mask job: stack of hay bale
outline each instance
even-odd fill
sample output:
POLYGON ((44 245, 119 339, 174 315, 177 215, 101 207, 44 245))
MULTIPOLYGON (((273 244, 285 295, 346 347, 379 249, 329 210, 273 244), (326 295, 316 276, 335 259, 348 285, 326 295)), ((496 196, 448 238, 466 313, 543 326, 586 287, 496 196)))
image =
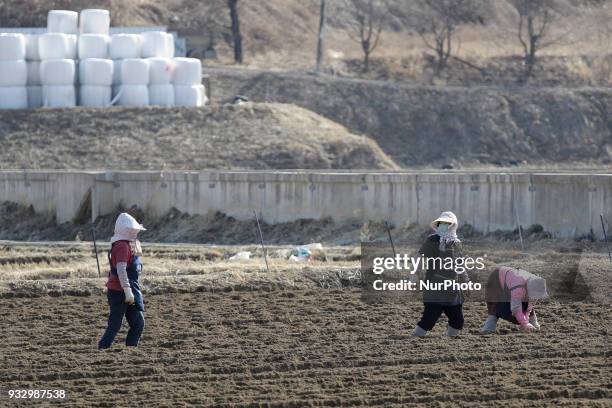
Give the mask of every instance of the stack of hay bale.
POLYGON ((111 106, 111 89, 113 78, 113 61, 109 58, 109 42, 110 16, 108 10, 91 9, 80 12, 80 34, 78 44, 79 72, 79 106, 100 107, 111 106))
POLYGON ((27 80, 27 86, 28 108, 38 108, 42 106, 42 88, 40 78, 40 55, 38 49, 38 42, 39 34, 25 34, 26 48, 27 80))
POLYGON ((76 72, 78 17, 78 13, 73 11, 59 10, 53 10, 48 13, 47 28, 47 33, 39 36, 38 41, 38 49, 41 60, 40 67, 40 80, 42 84, 42 101, 44 107, 72 107, 77 105, 76 91, 77 79, 76 72))
POLYGON ((0 34, 0 109, 20 109, 27 108, 28 104, 26 83, 27 85, 27 66, 25 60, 26 50, 25 37, 21 34, 0 34))
POLYGON ((140 34, 116 34, 109 37, 110 17, 108 10, 88 9, 79 14, 73 11, 53 10, 48 13, 47 33, 36 36, 25 36, 21 34, 0 34, 0 69, 5 74, 0 76, 0 109, 32 107, 70 107, 78 105, 92 107, 104 107, 116 104, 126 106, 203 106, 207 101, 202 83, 202 69, 200 60, 191 58, 174 58, 174 39, 172 35, 161 31, 153 31, 140 34))

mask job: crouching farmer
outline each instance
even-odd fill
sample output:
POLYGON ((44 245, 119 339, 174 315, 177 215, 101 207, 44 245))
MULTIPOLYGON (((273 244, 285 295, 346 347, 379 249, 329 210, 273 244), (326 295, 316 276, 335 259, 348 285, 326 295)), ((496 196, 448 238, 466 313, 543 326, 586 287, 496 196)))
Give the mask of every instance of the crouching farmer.
POLYGON ((479 331, 484 334, 495 332, 498 319, 503 319, 519 326, 522 331, 531 332, 540 328, 534 308, 537 301, 548 297, 545 279, 523 270, 502 266, 494 270, 487 281, 486 294, 488 317, 479 331))
POLYGON ((142 254, 140 243, 137 239, 138 232, 146 229, 127 213, 121 213, 117 219, 115 225, 114 234, 111 240, 112 247, 108 254, 110 269, 106 285, 108 302, 110 309, 107 328, 98 344, 99 349, 105 349, 110 348, 122 325, 124 315, 129 325, 126 341, 126 346, 137 346, 144 328, 144 303, 139 284, 139 276, 142 270, 140 258, 142 254))
POLYGON ((421 319, 413 331, 412 336, 423 337, 432 329, 443 312, 448 317, 448 326, 446 334, 450 336, 457 336, 463 328, 464 324, 463 306, 464 298, 462 290, 450 289, 441 289, 447 280, 467 282, 468 278, 467 273, 459 274, 444 261, 448 258, 452 258, 454 263, 454 259, 461 256, 461 243, 456 234, 458 222, 454 213, 446 211, 430 224, 435 233, 429 236, 420 249, 419 254, 423 254, 426 264, 424 265, 425 273, 425 281, 429 286, 423 293, 424 310, 421 319))

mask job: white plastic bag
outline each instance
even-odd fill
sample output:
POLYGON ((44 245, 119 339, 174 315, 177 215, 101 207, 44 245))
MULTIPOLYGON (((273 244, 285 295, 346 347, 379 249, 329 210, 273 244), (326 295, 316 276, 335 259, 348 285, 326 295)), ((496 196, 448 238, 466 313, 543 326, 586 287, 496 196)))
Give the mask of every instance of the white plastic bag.
POLYGON ((111 86, 113 81, 114 64, 112 60, 108 59, 104 59, 93 58, 79 61, 79 82, 83 85, 111 86))
POLYGON ((106 59, 108 56, 109 41, 109 36, 102 34, 84 34, 78 37, 78 56, 80 60, 94 58, 106 59))
POLYGON ((106 107, 110 105, 111 99, 111 86, 81 86, 79 92, 79 105, 89 107, 106 107))
POLYGON ((15 33, 0 33, 0 60, 22 60, 26 58, 26 39, 23 34, 15 33))
POLYGON ((47 18, 47 33, 53 33, 76 34, 78 33, 78 13, 74 11, 62 10, 49 10, 47 18))
POLYGON ((51 60, 45 60, 41 62, 40 69, 40 74, 41 84, 49 86, 74 85, 75 81, 75 75, 76 69, 74 60, 70 59, 53 59, 51 60))
POLYGON ((174 58, 175 67, 173 84, 178 85, 198 85, 202 83, 202 65, 200 59, 190 58, 174 58))
POLYGON ((100 9, 86 9, 81 11, 80 16, 80 23, 79 28, 81 34, 101 34, 108 35, 110 26, 110 14, 108 10, 100 9))
POLYGON ((148 87, 145 85, 121 85, 119 92, 119 97, 118 104, 124 106, 145 106, 149 105, 149 100, 148 87))
POLYGON ((27 90, 25 86, 19 86, 17 87, 0 87, 0 110, 5 109, 26 109, 28 106, 28 101, 27 90))
POLYGON ((43 106, 47 107, 56 108, 61 108, 72 107, 76 106, 76 93, 74 85, 65 85, 63 86, 43 86, 43 106))
POLYGON ((27 83, 28 72, 25 60, 19 60, 11 61, 0 60, 0 87, 18 87, 25 86, 27 83))
POLYGON ((149 77, 149 64, 147 60, 143 59, 125 59, 121 65, 121 85, 148 85, 149 77))
POLYGON ((109 49, 110 59, 118 59, 139 58, 141 57, 142 37, 138 34, 115 34, 111 36, 109 49))
POLYGON ((165 85, 149 85, 149 104, 157 106, 174 106, 174 89, 173 85, 167 84, 165 85))
POLYGON ((154 57, 147 59, 149 63, 149 84, 156 85, 171 84, 173 79, 175 69, 173 60, 169 58, 154 57))
POLYGON ((229 258, 230 261, 238 261, 249 260, 252 254, 250 251, 241 251, 234 255, 229 258))
POLYGON ((193 85, 189 86, 179 85, 174 85, 175 95, 175 106, 190 107, 198 107, 202 106, 206 103, 206 99, 205 90, 203 85, 193 85))

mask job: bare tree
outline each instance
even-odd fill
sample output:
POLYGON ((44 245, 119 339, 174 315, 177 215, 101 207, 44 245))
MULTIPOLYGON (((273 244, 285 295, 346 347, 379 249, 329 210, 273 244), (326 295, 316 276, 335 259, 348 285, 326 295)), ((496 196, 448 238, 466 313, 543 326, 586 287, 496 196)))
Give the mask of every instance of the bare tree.
POLYGON ((458 58, 453 54, 458 48, 455 44, 454 37, 459 26, 468 23, 482 22, 482 16, 484 8, 484 4, 482 0, 420 0, 418 3, 418 9, 414 10, 418 16, 417 31, 421 37, 426 47, 434 51, 436 56, 436 75, 440 73, 447 65, 449 59, 454 58, 475 68, 480 69, 476 66, 458 58))
POLYGON ((234 57, 235 63, 242 64, 243 62, 242 37, 240 29, 239 12, 239 0, 227 0, 228 7, 229 7, 231 23, 232 41, 233 39, 234 57))
POLYGON ((541 49, 554 43, 555 40, 545 41, 545 37, 549 37, 550 32, 550 28, 554 21, 556 16, 552 7, 552 2, 549 0, 512 0, 512 4, 518 12, 518 38, 523 48, 523 58, 525 66, 524 77, 523 79, 525 83, 531 78, 536 61, 537 54, 541 49))
POLYGON ((370 68, 370 56, 378 46, 384 23, 385 14, 379 0, 349 0, 349 5, 353 19, 352 30, 349 31, 349 35, 360 44, 364 54, 363 67, 363 72, 368 72, 370 68))
POLYGON ((320 0, 320 15, 318 35, 317 51, 316 60, 316 72, 319 74, 323 60, 325 32, 326 24, 326 18, 325 14, 326 10, 326 0, 320 0))

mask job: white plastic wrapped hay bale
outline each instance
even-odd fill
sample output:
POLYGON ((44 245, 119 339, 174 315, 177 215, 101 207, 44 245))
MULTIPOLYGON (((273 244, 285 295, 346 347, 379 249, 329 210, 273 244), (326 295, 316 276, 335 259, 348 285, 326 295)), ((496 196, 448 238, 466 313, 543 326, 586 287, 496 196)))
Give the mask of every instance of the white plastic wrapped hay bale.
POLYGON ((111 36, 109 48, 109 55, 111 59, 117 59, 140 58, 141 56, 142 38, 140 34, 115 34, 111 36))
POLYGON ((16 86, 14 87, 0 87, 0 110, 5 109, 25 109, 28 107, 28 103, 27 90, 25 86, 16 86))
POLYGON ((148 87, 145 85, 121 85, 119 92, 119 97, 118 104, 122 106, 145 106, 149 105, 149 98, 148 87))
POLYGON ((75 86, 71 85, 61 85, 59 86, 43 86, 43 106, 54 108, 63 108, 76 106, 76 93, 75 86))
POLYGON ((121 59, 117 59, 119 60, 113 60, 113 80, 112 85, 120 85, 121 83, 121 73, 123 60, 121 59))
POLYGON ((174 66, 174 60, 169 58, 155 57, 153 58, 148 58, 149 66, 149 84, 156 85, 171 84, 173 79, 175 69, 174 66))
POLYGON ((92 107, 105 107, 110 105, 111 101, 111 86, 95 86, 85 85, 80 87, 79 92, 79 103, 81 106, 92 107))
POLYGON ((14 33, 0 33, 0 60, 21 60, 25 59, 26 55, 26 40, 24 34, 14 33))
POLYGON ((40 58, 41 60, 62 59, 74 59, 72 46, 72 39, 77 37, 59 33, 47 33, 39 36, 38 41, 38 47, 40 58))
POLYGON ((149 85, 149 105, 166 106, 175 106, 175 100, 174 89, 173 85, 167 84, 161 84, 156 85, 149 85))
POLYGON ((143 32, 142 35, 142 57, 146 58, 157 57, 165 57, 163 58, 171 57, 170 52, 169 46, 168 35, 166 32, 159 31, 143 32))
POLYGON ((175 106, 190 107, 199 107, 204 105, 207 101, 205 93, 205 89, 203 85, 175 85, 174 88, 175 96, 174 100, 175 106))
POLYGON ((27 83, 27 65, 25 60, 20 60, 10 61, 0 61, 0 87, 12 87, 25 86, 27 83))
POLYGON ((51 60, 45 60, 41 62, 40 69, 40 74, 41 84, 49 86, 68 85, 73 86, 75 82, 75 78, 76 69, 74 60, 70 59, 55 59, 51 60))
POLYGON ((42 86, 27 86, 27 100, 28 108, 34 109, 42 106, 42 86))
POLYGON ((148 85, 149 77, 149 64, 148 60, 142 59, 124 59, 121 65, 121 85, 148 85))
POLYGON ((27 61, 27 86, 36 86, 41 85, 40 74, 40 61, 27 61))
POLYGON ((199 85, 202 81, 202 67, 200 59, 190 58, 174 58, 175 68, 173 82, 176 85, 199 85))
POLYGON ((79 80, 80 84, 85 85, 111 86, 113 82, 113 72, 114 70, 113 61, 109 59, 101 59, 93 58, 89 59, 81 60, 79 64, 79 80))
POLYGON ((82 60, 84 59, 95 58, 105 59, 108 57, 108 53, 110 37, 103 34, 84 34, 78 37, 78 58, 82 60))
POLYGON ((167 41, 167 55, 165 55, 169 58, 173 58, 175 54, 175 48, 174 37, 171 33, 166 33, 167 41))
POLYGON ((62 10, 52 10, 48 12, 47 21, 47 32, 51 33, 78 34, 78 13, 74 11, 62 10))
POLYGON ((26 50, 26 55, 25 59, 29 61, 37 61, 41 60, 38 47, 38 42, 39 34, 25 34, 26 50))
POLYGON ((100 9, 86 9, 81 11, 79 28, 81 34, 103 34, 108 35, 110 26, 110 14, 108 10, 100 9))

